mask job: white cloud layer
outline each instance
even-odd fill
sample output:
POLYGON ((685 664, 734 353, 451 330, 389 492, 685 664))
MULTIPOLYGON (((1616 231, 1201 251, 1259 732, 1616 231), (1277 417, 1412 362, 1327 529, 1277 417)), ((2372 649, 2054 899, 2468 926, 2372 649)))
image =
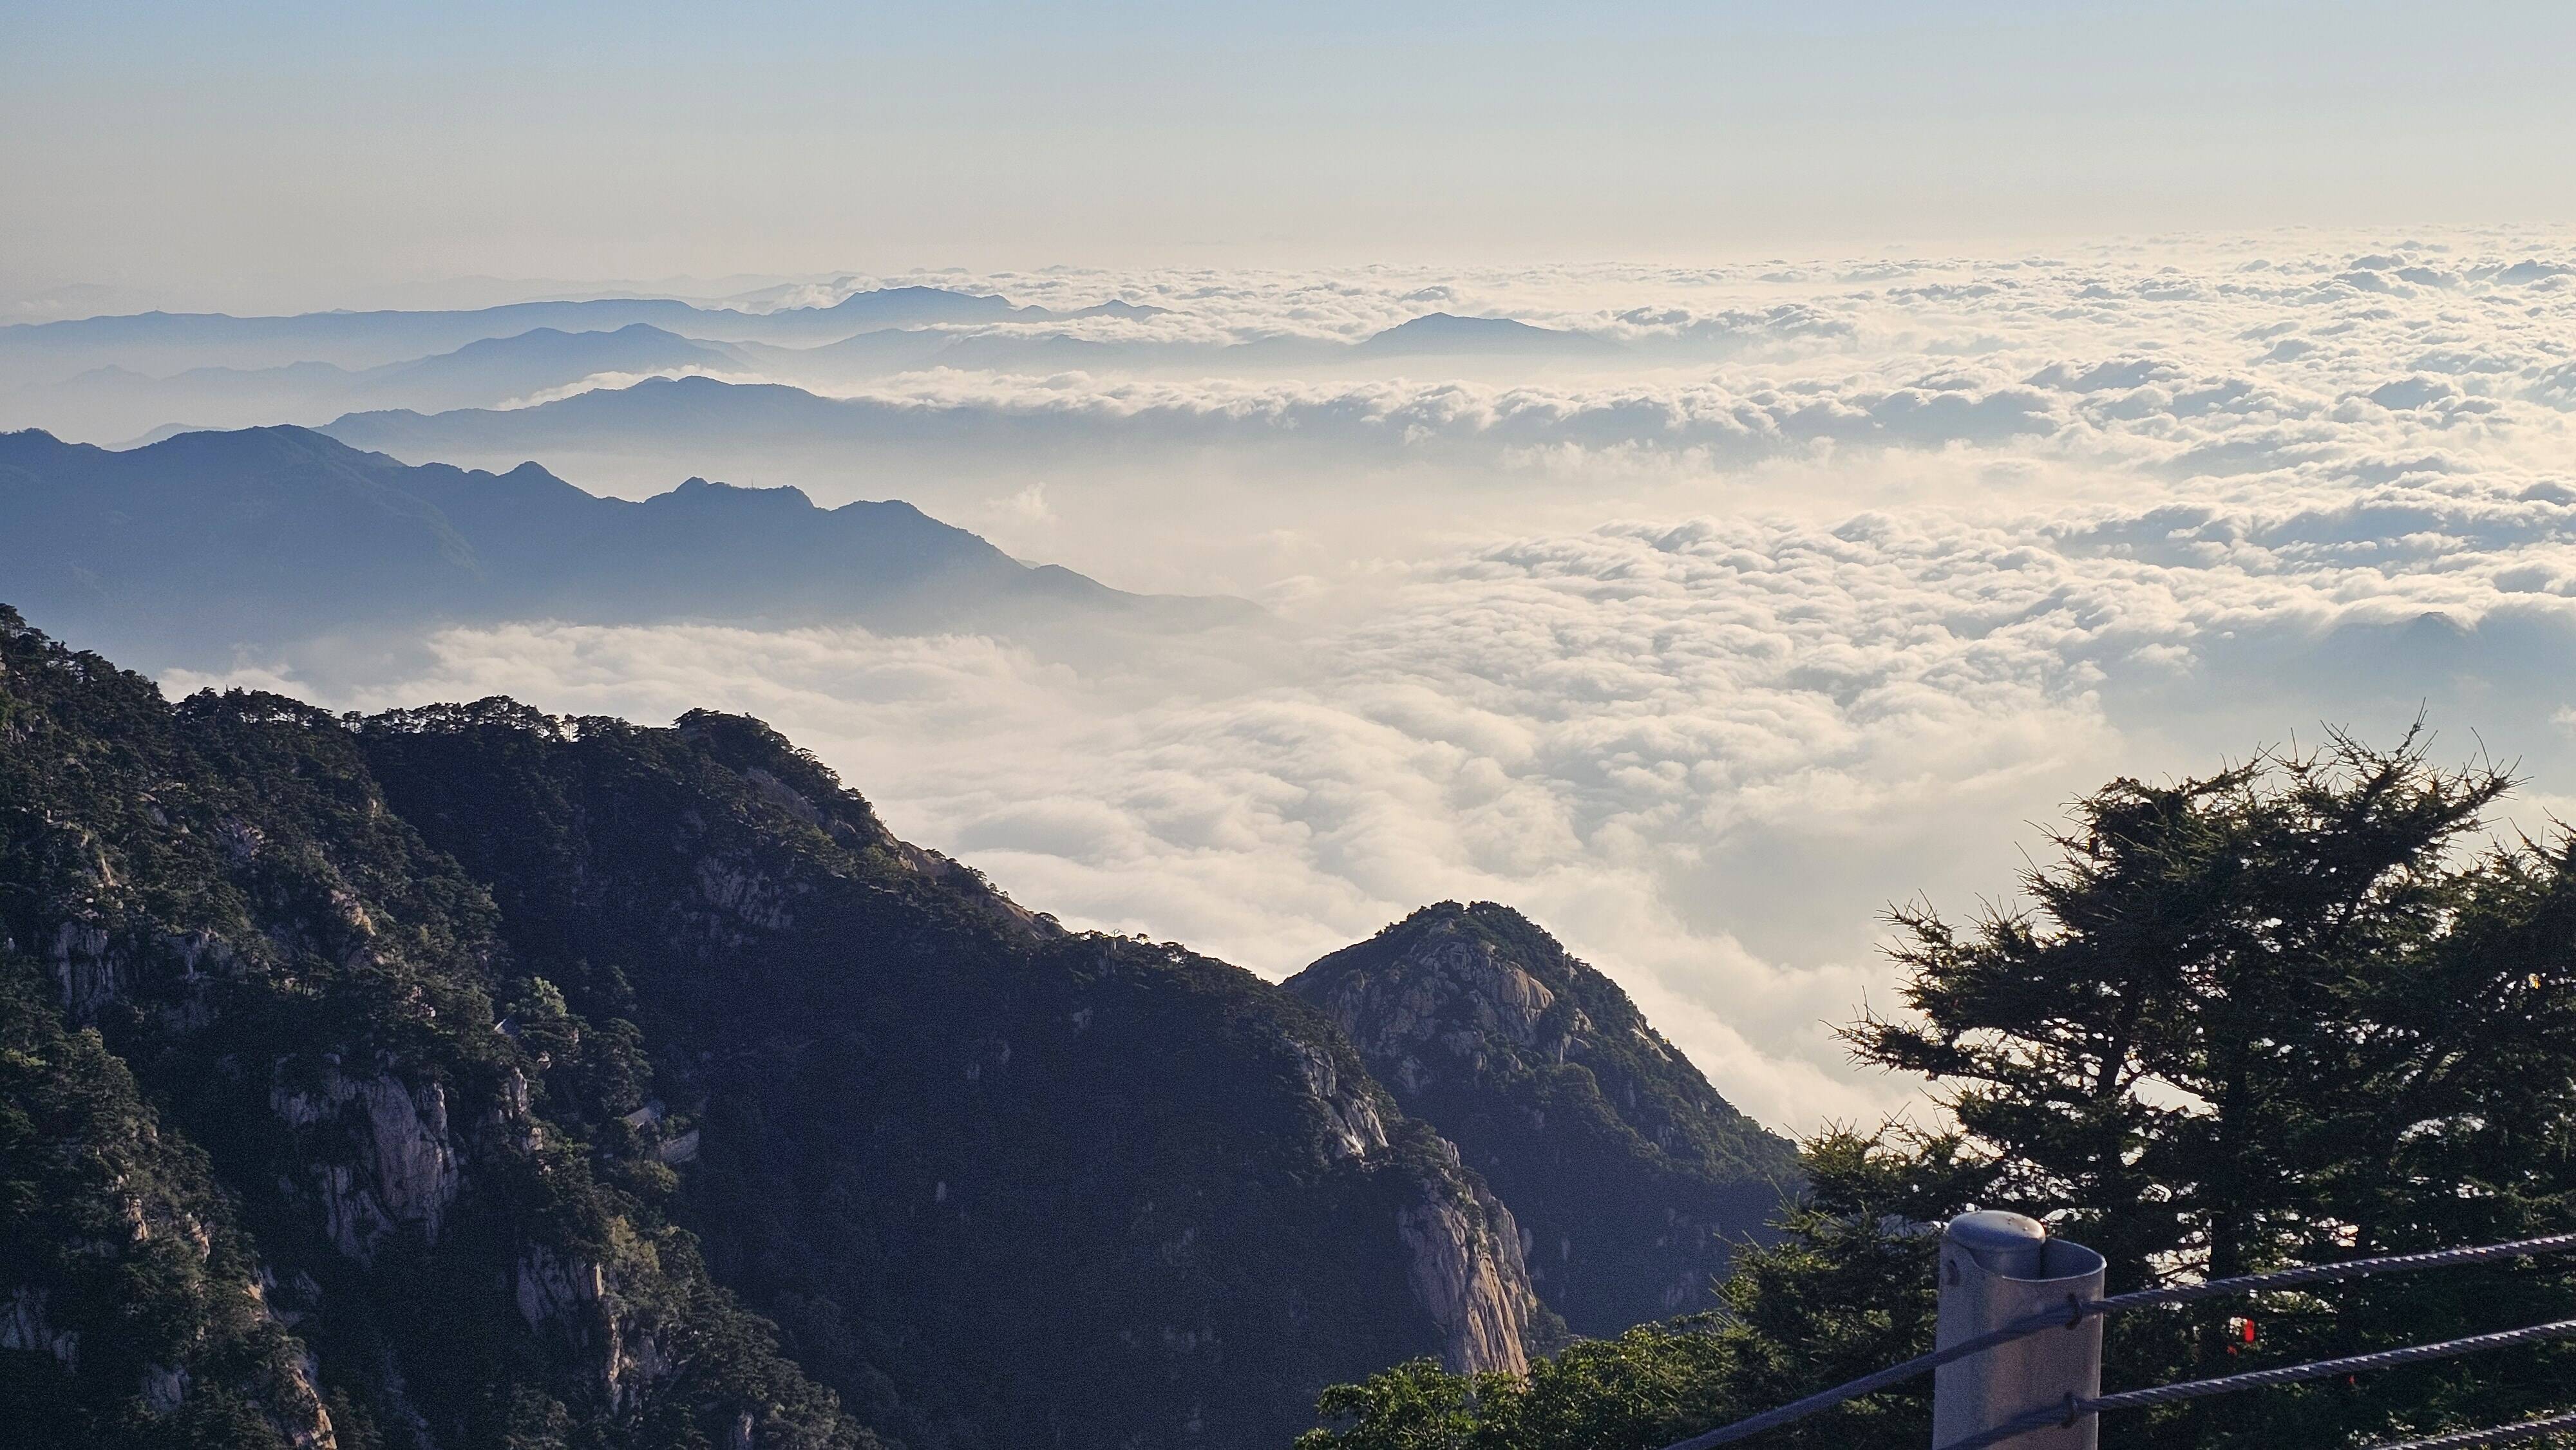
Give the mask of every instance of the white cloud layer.
POLYGON ((508 692, 549 708, 662 719, 704 703, 760 713, 837 765, 904 833, 982 865, 1023 901, 1079 924, 1179 939, 1276 976, 1442 896, 1512 902, 1621 979, 1733 1099, 1784 1129, 1887 1111, 1915 1089, 1851 1070, 1826 1031, 1894 984, 1873 946, 1884 905, 1920 893, 1955 914, 2002 894, 2062 802, 2114 775, 2198 771, 2336 721, 2386 739, 2423 709, 2455 757, 2483 748, 2524 763, 2528 825, 2576 790, 2576 247, 2567 238, 2456 235, 2295 250, 2274 240, 2043 261, 1437 276, 1368 272, 1322 281, 1214 274, 975 279, 1029 300, 1081 304, 1114 294, 1186 311, 1155 326, 1361 334, 1424 308, 1501 309, 1638 343, 1620 363, 1524 378, 1252 377, 946 372, 870 383, 839 442, 678 439, 541 458, 587 483, 746 470, 832 498, 886 491, 1127 587, 1228 588, 1272 603, 1283 627, 1074 662, 994 640, 537 623, 436 636, 428 663, 397 680, 334 678, 313 661, 270 661, 270 678, 356 706, 508 692), (1731 350, 1682 362, 1643 344, 1697 333, 1731 350))

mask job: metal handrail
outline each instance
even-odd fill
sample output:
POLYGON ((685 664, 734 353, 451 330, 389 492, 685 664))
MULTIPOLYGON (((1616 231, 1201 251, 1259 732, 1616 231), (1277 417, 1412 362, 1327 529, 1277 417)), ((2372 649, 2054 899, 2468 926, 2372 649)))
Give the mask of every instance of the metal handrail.
POLYGON ((2070 1396, 2063 1406, 2035 1410, 1944 1446, 1941 1450, 1982 1450, 2031 1431, 2070 1424, 2087 1415, 2180 1402, 2237 1392, 2373 1371, 2429 1360, 2490 1351, 2530 1343, 2576 1337, 2576 1320, 2563 1320, 2524 1328, 2202 1380, 2183 1382, 2084 1399, 2070 1396))
MULTIPOLYGON (((2239 1294, 2269 1292, 2387 1274, 2419 1272, 2498 1260, 2576 1251, 2576 1232, 2535 1238, 2289 1268, 2085 1300, 2069 1298, 2066 1309, 2032 1315, 1979 1336, 1913 1358, 1758 1415, 1673 1443, 1664 1450, 1709 1450, 1778 1427, 1984 1351, 2054 1328, 2072 1327, 2088 1317, 2239 1294)), ((2505 1332, 2511 1335, 2529 1335, 2555 1325, 2505 1332)), ((1982 1438, 1944 1449, 1965 1450, 1966 1445, 1995 1443, 1982 1438)), ((2038 1425, 2021 1425, 2009 1433, 2022 1434, 2038 1425)))

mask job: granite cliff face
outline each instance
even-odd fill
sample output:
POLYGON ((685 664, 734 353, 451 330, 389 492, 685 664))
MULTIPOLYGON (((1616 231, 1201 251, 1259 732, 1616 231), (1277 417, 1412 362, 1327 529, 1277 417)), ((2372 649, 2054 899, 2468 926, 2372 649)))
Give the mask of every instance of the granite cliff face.
POLYGON ((1424 909, 1363 944, 1324 958, 1285 984, 1340 1025, 1404 1112, 1440 1131, 1513 1210, 1539 1294, 1579 1334, 1611 1334, 1637 1323, 1709 1307, 1709 1285, 1727 1271, 1731 1244, 1760 1231, 1793 1181, 1794 1148, 1733 1110, 1650 1026, 1618 987, 1508 907, 1445 903, 1424 909))
POLYGON ((1500 1200, 1471 1176, 1463 1173, 1455 1145, 1433 1138, 1424 1165, 1420 1199, 1397 1214, 1398 1229, 1408 1255, 1408 1284, 1442 1332, 1441 1360, 1452 1372, 1527 1372, 1530 1348, 1551 1347, 1562 1335, 1558 1318, 1540 1303, 1527 1273, 1518 1226, 1500 1200))

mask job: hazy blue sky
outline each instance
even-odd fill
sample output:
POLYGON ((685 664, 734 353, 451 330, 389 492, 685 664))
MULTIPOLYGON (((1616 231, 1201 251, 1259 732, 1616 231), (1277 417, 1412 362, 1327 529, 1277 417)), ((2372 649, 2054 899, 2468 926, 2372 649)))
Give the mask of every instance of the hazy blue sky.
POLYGON ((2557 220, 2576 214, 2576 7, 2561 3, 1414 5, 608 5, 30 4, 0 0, 0 290, 94 280, 242 295, 462 274, 593 277, 964 266, 1643 258, 1929 247, 2155 229, 2557 220))

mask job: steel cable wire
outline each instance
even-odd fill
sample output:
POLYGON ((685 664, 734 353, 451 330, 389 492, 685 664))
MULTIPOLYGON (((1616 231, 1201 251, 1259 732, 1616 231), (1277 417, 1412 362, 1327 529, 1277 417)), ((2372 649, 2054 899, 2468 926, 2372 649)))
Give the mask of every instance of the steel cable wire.
POLYGON ((1794 1421, 1843 1402, 1901 1382, 1938 1367, 2052 1327, 2072 1327, 2089 1307, 2070 1298, 2068 1308, 2026 1317, 1970 1339, 1916 1357, 1773 1410, 1678 1442, 1666 1450, 1708 1450, 1794 1421))
POLYGON ((2184 1303, 2248 1292, 2265 1292, 2385 1274, 2418 1272, 2510 1258, 2576 1251, 2576 1232, 2502 1243, 2311 1265, 2106 1297, 2087 1306, 2093 1311, 2106 1314, 2159 1305, 2184 1303))
POLYGON ((2481 1429, 2448 1433, 2430 1438, 2372 1447, 2372 1450, 2473 1450, 2477 1447, 2511 1443, 2560 1432, 2576 1432, 2576 1411, 2543 1418, 2481 1429))
POLYGON ((1676 1442, 1664 1450, 1710 1450, 1894 1385, 1948 1363, 2054 1327, 2071 1327, 2083 1317, 2245 1293, 2264 1292, 2386 1274, 2418 1272, 2502 1259, 2576 1251, 2576 1232, 2499 1243, 2296 1267, 2070 1303, 2068 1310, 2035 1314, 1969 1340, 1924 1354, 1755 1416, 1676 1442))
POLYGON ((2034 1430, 2070 1423, 2086 1415, 2179 1402, 2236 1392, 2391 1368, 2427 1360, 2489 1351, 2523 1344, 2576 1337, 2576 1320, 2564 1320, 2518 1329, 2208 1379, 2182 1382, 2085 1399, 2069 1396, 2061 1405, 2034 1410, 1945 1446, 1941 1450, 1980 1450, 2034 1430))

